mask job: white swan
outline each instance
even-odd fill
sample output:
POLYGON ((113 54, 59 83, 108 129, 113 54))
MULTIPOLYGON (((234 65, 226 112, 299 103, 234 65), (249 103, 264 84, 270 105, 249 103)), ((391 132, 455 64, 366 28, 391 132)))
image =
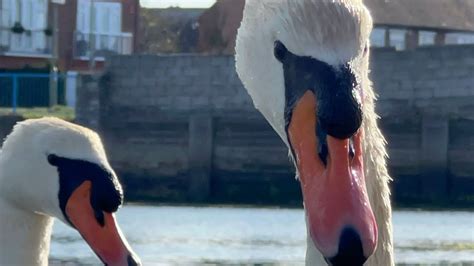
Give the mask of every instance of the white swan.
POLYGON ((239 76, 253 100, 254 104, 269 122, 290 150, 290 156, 295 163, 303 194, 308 234, 306 260, 306 265, 361 265, 386 266, 394 265, 392 241, 391 210, 388 183, 390 179, 385 166, 385 141, 377 126, 377 116, 374 111, 374 95, 368 75, 368 46, 372 23, 371 17, 361 0, 247 0, 241 25, 238 34, 236 48, 236 67, 239 76))
POLYGON ((121 186, 108 162, 99 136, 91 130, 54 118, 41 118, 18 123, 6 139, 0 152, 0 265, 47 265, 53 219, 55 217, 79 231, 82 236, 102 261, 108 265, 140 265, 139 259, 132 251, 117 225, 113 214, 121 205, 123 198, 121 186))

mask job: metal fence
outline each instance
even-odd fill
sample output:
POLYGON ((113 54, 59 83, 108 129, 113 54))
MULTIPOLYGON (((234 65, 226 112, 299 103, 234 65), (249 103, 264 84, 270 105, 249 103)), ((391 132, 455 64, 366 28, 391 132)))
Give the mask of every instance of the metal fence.
POLYGON ((54 105, 68 105, 73 107, 75 102, 75 86, 77 74, 60 74, 38 73, 22 73, 6 72, 0 74, 0 107, 11 107, 12 112, 16 112, 18 107, 46 107, 54 105))

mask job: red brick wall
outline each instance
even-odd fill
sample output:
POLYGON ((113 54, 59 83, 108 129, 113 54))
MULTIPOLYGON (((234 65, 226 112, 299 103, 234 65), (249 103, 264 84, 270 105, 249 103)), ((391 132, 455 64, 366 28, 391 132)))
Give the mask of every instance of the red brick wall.
POLYGON ((17 69, 21 69, 27 66, 35 68, 45 68, 47 65, 49 60, 46 58, 33 58, 23 57, 5 56, 1 56, 0 54, 0 69, 7 69, 12 70, 17 69))

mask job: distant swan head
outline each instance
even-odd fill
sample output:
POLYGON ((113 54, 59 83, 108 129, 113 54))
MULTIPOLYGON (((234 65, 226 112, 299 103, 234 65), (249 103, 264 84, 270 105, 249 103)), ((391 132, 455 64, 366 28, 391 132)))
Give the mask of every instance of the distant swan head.
POLYGON ((140 262, 129 246, 116 222, 114 214, 123 203, 123 192, 115 173, 109 164, 101 141, 98 135, 91 130, 56 118, 42 118, 29 120, 18 123, 7 137, 3 145, 0 155, 0 198, 17 209, 24 211, 57 218, 78 231, 104 263, 111 265, 136 265, 140 262))

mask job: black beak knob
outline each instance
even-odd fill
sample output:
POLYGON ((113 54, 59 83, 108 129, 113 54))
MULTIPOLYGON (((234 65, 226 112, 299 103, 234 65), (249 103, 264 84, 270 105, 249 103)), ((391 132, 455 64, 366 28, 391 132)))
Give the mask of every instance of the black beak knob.
POLYGON ((340 238, 339 247, 337 255, 331 258, 326 258, 326 260, 330 265, 335 266, 361 266, 365 263, 367 259, 364 255, 362 244, 359 234, 355 230, 351 228, 347 228, 343 230, 340 238))

